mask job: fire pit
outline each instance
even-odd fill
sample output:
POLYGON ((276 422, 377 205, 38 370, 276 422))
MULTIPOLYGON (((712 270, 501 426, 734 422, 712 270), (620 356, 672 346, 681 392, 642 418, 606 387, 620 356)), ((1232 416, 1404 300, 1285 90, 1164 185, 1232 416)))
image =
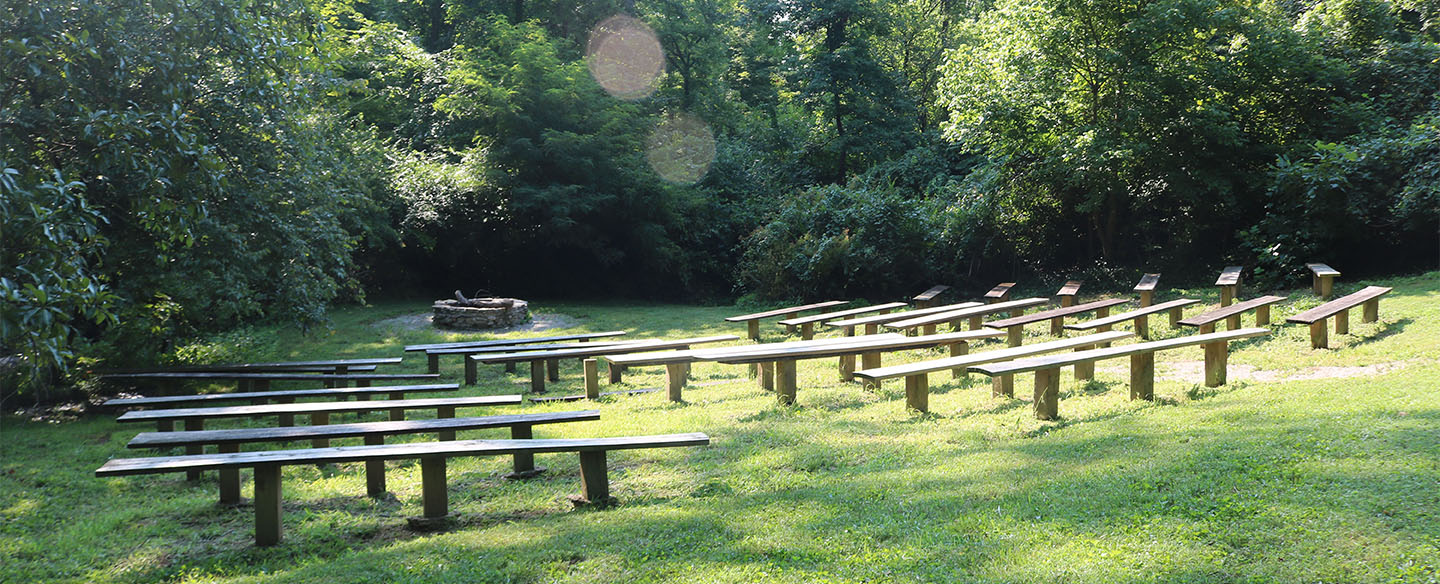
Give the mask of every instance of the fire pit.
POLYGON ((511 298, 485 297, 477 298, 466 298, 457 290, 454 299, 437 300, 432 306, 433 312, 433 325, 438 328, 469 330, 504 328, 527 322, 531 319, 527 301, 511 298))

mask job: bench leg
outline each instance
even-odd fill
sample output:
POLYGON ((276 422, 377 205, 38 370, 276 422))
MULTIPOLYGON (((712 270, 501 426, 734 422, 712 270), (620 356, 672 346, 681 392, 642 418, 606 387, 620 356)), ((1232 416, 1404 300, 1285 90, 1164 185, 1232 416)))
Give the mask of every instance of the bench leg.
POLYGON ((862 369, 870 369, 879 368, 881 365, 881 352, 861 353, 861 365, 862 369))
POLYGON ((920 374, 905 376, 906 403, 909 408, 923 413, 928 411, 928 383, 927 374, 920 374))
POLYGON ((921 335, 932 335, 936 334, 937 330, 937 324, 926 324, 921 327, 921 335))
MULTIPOLYGON (((240 469, 232 467, 218 470, 219 484, 219 503, 223 505, 232 505, 237 504, 241 501, 240 486, 240 469)), ((239 443, 225 443, 217 446, 220 453, 239 453, 239 443)))
POLYGON ((801 325, 801 336, 802 340, 812 340, 814 335, 814 323, 805 323, 801 325))
POLYGON ((792 360, 775 361, 775 384, 779 402, 783 405, 790 405, 795 403, 797 387, 796 372, 796 361, 792 360))
POLYGON ((1153 291, 1141 291, 1139 301, 1140 307, 1150 307, 1153 303, 1153 291))
POLYGON ((686 376, 684 363, 666 363, 666 373, 668 396, 670 401, 678 403, 683 402, 682 394, 686 376))
POLYGON ((243 379, 237 381, 237 391, 243 393, 252 391, 252 384, 251 380, 243 379))
MULTIPOLYGON (((319 426, 328 425, 330 416, 328 412, 315 412, 310 415, 310 420, 311 426, 319 426)), ((328 438, 316 438, 312 440, 312 448, 328 448, 330 442, 328 438)))
POLYGON ((545 393, 546 371, 546 360, 542 359, 538 359, 530 361, 531 377, 530 389, 532 393, 540 394, 545 393))
POLYGON ((446 458, 442 456, 421 456, 423 516, 428 519, 438 519, 448 515, 448 494, 446 480, 446 458))
POLYGON ((464 370, 465 386, 476 385, 478 381, 478 362, 472 359, 472 355, 462 355, 462 359, 464 363, 464 370))
POLYGON ((1237 314, 1227 318, 1226 322, 1227 324, 1227 330, 1236 330, 1241 328, 1241 315, 1237 314))
MULTIPOLYGON (((389 416, 391 421, 403 421, 405 418, 405 412, 404 408, 391 408, 389 411, 389 416)), ((388 396, 390 400, 397 400, 404 399, 404 393, 392 393, 388 396)))
POLYGON ((973 316, 969 318, 968 326, 968 330, 977 330, 983 327, 982 320, 981 316, 973 316))
POLYGON ((263 391, 267 391, 271 389, 270 380, 266 379, 253 380, 253 389, 258 392, 263 391))
POLYGON ((855 371, 856 359, 854 354, 848 354, 839 356, 839 372, 841 381, 853 381, 854 377, 853 372, 855 371))
POLYGON ((1154 368, 1154 352, 1134 354, 1130 356, 1130 399, 1153 400, 1154 368))
POLYGON ((174 431, 174 420, 157 420, 156 425, 158 432, 169 432, 174 431))
POLYGON ((427 354, 427 373, 439 373, 439 354, 427 354))
MULTIPOLYGON (((513 458, 513 478, 523 478, 533 476, 538 472, 535 466, 533 453, 514 453, 513 458)), ((511 427, 511 439, 528 440, 533 438, 533 426, 529 424, 516 424, 511 427)))
POLYGON ((1378 306, 1379 300, 1378 298, 1374 298, 1363 303, 1362 319, 1362 323, 1376 322, 1378 319, 1378 306))
POLYGON ((1328 325, 1324 319, 1320 319, 1310 324, 1310 336, 1312 349, 1317 349, 1328 348, 1328 325))
MULTIPOLYGON (((953 357, 962 356, 968 354, 968 342, 962 342, 958 343, 954 343, 950 345, 950 355, 953 357)), ((963 367, 956 367, 951 369, 952 379, 968 379, 968 371, 963 367)))
POLYGON ((1324 300, 1329 300, 1332 294, 1334 277, 1332 276, 1319 277, 1317 294, 1324 300))
POLYGON ((1182 315, 1183 310, 1181 306, 1180 307, 1172 308, 1168 311, 1169 315, 1169 325, 1171 329, 1178 328, 1182 315))
POLYGON ((546 373, 548 381, 555 382, 559 381, 559 359, 548 359, 546 362, 546 373))
POLYGON ((586 502, 594 504, 604 504, 610 500, 606 459, 606 451, 602 450, 595 451, 579 451, 581 480, 581 499, 586 502))
POLYGON ((1199 334, 1206 334, 1215 332, 1215 323, 1211 322, 1199 326, 1199 334))
POLYGON ((1228 353, 1228 342, 1221 341, 1205 344, 1205 381, 1207 387, 1216 387, 1226 384, 1228 353))
POLYGON ((1270 305, 1263 305, 1256 308, 1256 326, 1266 326, 1270 324, 1271 316, 1270 305))
MULTIPOLYGON (((294 414, 288 413, 283 413, 278 415, 278 426, 285 427, 291 427, 295 425, 294 414)), ((274 400, 276 404, 291 404, 295 403, 295 398, 291 397, 279 397, 274 400)))
POLYGON ((1070 295, 1067 295, 1060 297, 1060 307, 1069 307, 1074 305, 1074 296, 1070 295))
POLYGON ((1035 383, 1033 401, 1033 405, 1035 417, 1040 420, 1052 420, 1058 416, 1058 396, 1060 368, 1035 370, 1035 383))
POLYGON ((1022 345, 1022 325, 1015 325, 1007 327, 1007 347, 1017 347, 1022 345))
POLYGON ((843 336, 847 337, 851 337, 855 336, 855 328, 852 324, 851 326, 845 326, 842 328, 843 336))
MULTIPOLYGON (((453 419, 456 415, 456 408, 453 406, 442 406, 437 408, 436 419, 453 419)), ((452 441, 456 439, 456 432, 453 430, 444 430, 437 433, 438 440, 443 441, 452 441)))
POLYGON ((1238 291, 1236 285, 1220 286, 1220 306, 1223 307, 1229 306, 1234 301, 1238 291))
POLYGON ((760 328, 758 320, 747 321, 747 337, 756 341, 760 341, 760 328))
POLYGON ((505 364, 504 372, 511 374, 517 373, 518 370, 517 363, 512 361, 505 364))
POLYGON ((1013 375, 1009 374, 1004 374, 992 377, 992 395, 996 397, 1014 398, 1013 383, 1013 375))
MULTIPOLYGON (((795 318, 799 316, 798 312, 782 314, 781 320, 789 320, 795 318)), ((785 325, 785 332, 788 334, 794 334, 798 328, 795 325, 785 325)))
POLYGON ((1348 334, 1349 317, 1348 313, 1349 309, 1339 311, 1335 315, 1335 334, 1339 335, 1348 334))
POLYGON ((768 391, 774 391, 774 362, 762 362, 758 364, 760 373, 758 383, 761 388, 768 391))
POLYGON ((281 519, 282 509, 281 465, 272 464, 257 464, 254 469, 255 545, 261 547, 276 545, 282 538, 282 523, 281 519))
MULTIPOLYGON (((382 497, 386 492, 385 461, 380 459, 365 460, 367 495, 371 497, 382 497)), ((384 435, 375 434, 363 436, 364 445, 384 445, 384 435)))
POLYGON ((866 324, 864 330, 864 334, 869 335, 878 334, 879 330, 879 324, 866 324))
POLYGON ((1148 315, 1142 315, 1137 317, 1133 321, 1133 327, 1137 336, 1144 340, 1150 340, 1148 325, 1148 315))
MULTIPOLYGON (((204 420, 200 418, 184 419, 184 425, 185 431, 202 431, 204 428, 204 420)), ((185 454, 190 455, 194 455, 203 454, 203 445, 196 444, 185 446, 185 454)), ((195 470, 186 471, 186 477, 187 481, 196 481, 200 479, 201 475, 201 471, 195 470)))
MULTIPOLYGON (((1086 361, 1074 364, 1074 378, 1078 381, 1087 381, 1093 379, 1094 375, 1094 361, 1086 361)), ((1097 347, 1094 345, 1086 345, 1074 348, 1074 352, 1090 350, 1097 347)))
POLYGON ((582 361, 583 370, 585 393, 586 398, 592 400, 599 399, 598 360, 591 358, 582 361))

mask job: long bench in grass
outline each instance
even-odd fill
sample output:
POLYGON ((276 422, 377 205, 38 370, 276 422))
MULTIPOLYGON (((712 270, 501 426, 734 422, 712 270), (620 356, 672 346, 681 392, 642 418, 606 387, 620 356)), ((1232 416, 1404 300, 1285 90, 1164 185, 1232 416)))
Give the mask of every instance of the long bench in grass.
MULTIPOLYGON (((793 404, 796 396, 796 362, 800 360, 852 356, 859 355, 865 369, 880 367, 881 353, 945 346, 949 346, 953 356, 968 352, 968 342, 1000 336, 1001 332, 992 330, 976 330, 924 336, 893 338, 851 337, 849 343, 804 347, 776 347, 763 350, 738 350, 731 353, 710 355, 710 359, 723 364, 759 364, 761 386, 776 391, 781 404, 793 404)), ((842 376, 846 375, 842 364, 842 376)))
POLYGON ((1393 288, 1376 286, 1369 286, 1359 291, 1323 304, 1286 319, 1289 322, 1309 325, 1312 348, 1329 348, 1326 319, 1333 316, 1335 320, 1335 334, 1348 334, 1349 324, 1349 310, 1357 306, 1363 305, 1362 322, 1375 322, 1378 318, 1379 297, 1390 292, 1393 288))
POLYGON ((183 422, 187 431, 203 430, 206 420, 258 416, 278 416, 280 426, 293 426, 295 414, 308 415, 312 425, 327 425, 331 414, 364 412, 388 410, 393 421, 403 420, 406 410, 434 409, 439 417, 454 417, 456 408, 521 404, 521 396, 517 395, 381 400, 346 402, 309 402, 199 408, 186 408, 155 410, 138 410, 126 412, 116 419, 121 423, 154 422, 160 432, 172 431, 176 421, 183 422))
MULTIPOLYGON (((965 302, 947 305, 935 306, 907 311, 826 321, 825 325, 830 327, 843 329, 845 336, 853 336, 857 329, 862 330, 865 335, 877 334, 881 325, 887 323, 973 307, 984 306, 982 302, 965 302)), ((926 335, 934 332, 933 327, 926 329, 926 335)))
POLYGON ((936 285, 915 296, 911 299, 915 304, 918 309, 924 309, 932 306, 936 297, 950 289, 949 285, 936 285))
MULTIPOLYGON (((554 343, 477 347, 469 347, 430 349, 426 351, 427 359, 436 359, 444 355, 459 355, 463 365, 466 385, 474 385, 478 379, 477 363, 467 358, 472 355, 527 352, 534 351, 548 351, 564 349, 580 349, 619 345, 645 341, 641 340, 605 340, 601 341, 580 343, 554 343)), ((552 380, 558 376, 559 359, 553 359, 546 362, 552 380)), ((506 363, 506 372, 515 371, 515 362, 506 363)))
POLYGON ((784 325, 789 329, 799 326, 802 340, 809 340, 813 338, 815 325, 829 320, 858 316, 863 314, 878 313, 886 314, 895 309, 908 307, 908 304, 901 302, 888 303, 864 307, 781 320, 778 324, 784 325))
MULTIPOLYGON (((604 332, 507 339, 495 339, 479 341, 465 341, 408 345, 403 350, 407 352, 427 352, 431 349, 438 349, 468 347, 487 347, 521 345, 569 341, 587 342, 591 340, 625 335, 626 331, 606 331, 604 332)), ((439 373, 439 367, 438 356, 427 357, 427 371, 431 373, 439 373)))
POLYGON ((430 520, 441 520, 449 514, 446 475, 447 459, 455 457, 578 452, 580 460, 581 501, 604 504, 610 501, 606 452, 620 450, 707 445, 710 439, 703 433, 683 434, 576 439, 474 440, 389 444, 294 450, 263 451, 140 458, 112 459, 95 471, 97 477, 196 471, 252 468, 254 473, 255 542, 257 546, 276 545, 282 538, 281 468, 285 466, 420 459, 423 517, 430 520))
MULTIPOLYGON (((438 441, 454 440, 456 431, 509 427, 512 439, 531 439, 534 425, 598 420, 600 416, 598 409, 550 413, 497 415, 491 416, 354 423, 316 426, 250 428, 173 432, 147 432, 138 434, 126 446, 130 448, 187 448, 187 454, 202 454, 203 447, 215 445, 220 453, 238 453, 242 444, 304 440, 325 440, 361 437, 366 445, 383 445, 386 436, 436 432, 438 441)), ((240 478, 238 468, 219 471, 219 503, 231 504, 240 502, 240 478)), ((386 493, 385 467, 383 461, 368 461, 366 465, 367 493, 374 498, 386 493)), ((515 454, 513 478, 529 477, 545 470, 536 468, 532 454, 515 454)))
POLYGON ((739 340, 736 335, 716 335, 712 336, 665 340, 650 340, 633 342, 624 344, 575 349, 563 349, 548 351, 506 353, 491 355, 473 355, 466 358, 471 361, 487 364, 529 362, 531 372, 531 393, 544 393, 547 374, 545 364, 548 359, 586 358, 671 349, 687 349, 694 345, 739 340))
POLYGON ((724 318, 728 322, 747 322, 747 338, 758 341, 760 337, 759 321, 767 318, 780 317, 784 319, 793 318, 806 311, 817 310, 848 304, 849 301, 830 300, 822 302, 767 311, 724 318))
POLYGON ((1225 306, 1186 318, 1178 321, 1180 325, 1198 327, 1201 333, 1213 332, 1215 328, 1215 323, 1221 320, 1226 320, 1228 329, 1233 330, 1241 327, 1241 317, 1243 313, 1255 310, 1256 326, 1264 326, 1270 324, 1270 305, 1286 299, 1281 296, 1268 295, 1225 306))
MULTIPOLYGON (((664 365, 666 369, 668 397, 671 401, 680 402, 691 364, 704 361, 714 361, 717 357, 730 356, 747 352, 773 351, 779 348, 798 348, 832 346, 853 343, 855 339, 847 337, 780 343, 770 343, 733 347, 650 352, 605 356, 612 370, 612 382, 618 380, 620 374, 616 371, 632 367, 664 365)), ((854 370, 854 354, 841 356, 842 378, 846 371, 848 357, 849 372, 854 370)), ((865 339, 904 339, 903 335, 888 333, 887 334, 866 336, 865 339)), ((591 399, 598 397, 598 390, 587 383, 587 397, 591 399)))
POLYGON ((1179 299, 1158 304, 1154 304, 1134 310, 1116 314, 1097 319, 1064 325, 1065 329, 1084 331, 1109 331, 1114 325, 1129 321, 1133 321, 1132 327, 1137 335, 1143 339, 1149 340, 1148 319, 1149 315, 1162 312, 1168 312, 1173 322, 1179 320, 1180 313, 1184 307, 1201 302, 1195 299, 1179 299))
POLYGON ((1023 327, 1028 324, 1047 320, 1051 322, 1051 334, 1063 334, 1063 319, 1093 311, 1099 319, 1108 316, 1109 308, 1130 302, 1130 299, 1120 298, 1094 301, 1077 305, 1047 310, 1025 315, 1021 315, 999 320, 985 322, 984 326, 1006 330, 1007 344, 1012 347, 1019 346, 1022 342, 1023 327))
POLYGON ((1243 268, 1240 266, 1228 266, 1224 268, 1214 284, 1220 288, 1220 305, 1223 307, 1228 306, 1239 297, 1240 279, 1243 268))
POLYGON ((359 387, 369 387, 373 381, 391 381, 437 379, 440 375, 431 373, 419 374, 379 374, 375 373, 341 374, 286 372, 225 373, 221 372, 156 372, 152 373, 132 373, 103 375, 104 379, 114 381, 175 381, 194 380, 235 381, 239 384, 249 383, 254 390, 263 391, 268 390, 272 381, 317 381, 344 388, 352 381, 359 387))
POLYGON ((1092 367, 1096 361, 1129 356, 1130 360, 1130 399, 1153 399, 1154 352, 1199 345, 1204 347, 1206 386, 1215 387, 1225 383, 1230 341, 1267 335, 1271 332, 1266 328, 1247 328, 1088 350, 1060 355, 1034 357, 970 366, 968 370, 991 375, 998 387, 1000 377, 1029 372, 1035 372, 1034 409, 1036 418, 1044 420, 1054 419, 1058 414, 1059 371, 1061 367, 1087 365, 1092 367))
POLYGON ((1304 265, 1312 272, 1312 289, 1315 295, 1328 301, 1332 295, 1334 279, 1342 275, 1339 271, 1323 263, 1308 263, 1304 265))
POLYGON ((253 404, 258 405, 274 402, 279 403, 292 403, 298 398, 323 398, 345 400, 353 396, 360 401, 369 400, 376 395, 386 395, 391 399, 403 399, 407 394, 416 392, 455 391, 459 389, 459 384, 440 384, 313 389, 254 392, 238 392, 129 398, 116 398, 105 401, 102 405, 106 407, 148 407, 186 403, 210 403, 230 401, 249 401, 253 404))
POLYGON ((239 363, 204 365, 187 365, 106 371, 102 375, 125 373, 201 372, 233 373, 242 372, 280 371, 293 372, 321 372, 344 373, 351 371, 374 370, 379 365, 401 364, 402 359, 398 357, 381 357, 279 362, 239 363))
POLYGON ((968 329, 973 330, 982 329, 982 319, 987 316, 1003 312, 1010 316, 1022 315, 1025 309, 1050 303, 1050 299, 1037 297, 959 308, 949 311, 933 313, 884 323, 884 327, 889 329, 907 331, 919 328, 925 334, 932 334, 938 324, 949 323, 952 329, 958 330, 961 322, 968 321, 968 329))
MULTIPOLYGON (((1007 360, 1065 350, 1084 350, 1131 336, 1130 332, 1112 331, 1023 346, 972 353, 951 357, 855 371, 854 375, 863 379, 877 387, 885 380, 904 377, 905 381, 907 407, 922 412, 928 412, 928 373, 950 370, 955 379, 967 374, 965 368, 974 365, 1007 360)), ((996 394, 1013 395, 1013 388, 996 386, 996 394)), ((1077 376, 1081 375, 1081 369, 1077 367, 1077 376)))

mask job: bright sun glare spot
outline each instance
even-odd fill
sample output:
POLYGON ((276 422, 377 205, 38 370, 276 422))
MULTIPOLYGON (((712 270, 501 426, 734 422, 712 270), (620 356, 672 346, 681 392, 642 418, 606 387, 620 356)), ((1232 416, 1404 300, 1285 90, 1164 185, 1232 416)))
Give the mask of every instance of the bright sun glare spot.
POLYGON ((664 71, 664 55, 657 36, 646 24, 632 17, 625 15, 617 15, 602 21, 591 32, 587 48, 589 70, 597 82, 611 95, 620 99, 635 100, 650 96, 664 71))
POLYGON ((715 157, 715 140, 710 126, 702 120, 686 113, 666 117, 655 129, 647 139, 646 157, 652 168, 665 180, 676 183, 692 184, 700 180, 708 171, 715 157))

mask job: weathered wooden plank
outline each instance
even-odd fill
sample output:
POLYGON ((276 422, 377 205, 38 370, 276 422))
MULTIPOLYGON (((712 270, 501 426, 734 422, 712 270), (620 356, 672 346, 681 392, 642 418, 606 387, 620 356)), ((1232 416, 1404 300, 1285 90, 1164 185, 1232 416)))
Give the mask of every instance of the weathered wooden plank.
POLYGON ((738 322, 768 318, 786 315, 809 310, 813 310, 848 304, 849 301, 833 300, 799 306, 783 308, 751 314, 729 317, 723 319, 729 322, 738 322))
POLYGON ((248 428, 175 432, 152 432, 140 433, 127 443, 128 448, 166 448, 191 445, 233 444, 303 440, 323 437, 332 439, 381 435, 390 435, 497 428, 525 424, 530 425, 597 420, 601 416, 598 409, 563 412, 501 415, 397 421, 369 422, 314 426, 248 428))
POLYGON ((1267 295, 1222 307, 1180 320, 1178 324, 1188 326, 1199 326, 1212 324, 1221 320, 1231 319, 1257 307, 1264 306, 1285 300, 1282 296, 1267 295))
POLYGON ((1010 361, 969 366, 969 370, 989 375, 1014 374, 1049 368, 1066 366, 1088 361, 1096 361, 1127 356, 1135 354, 1165 350, 1188 346, 1208 344, 1221 344, 1230 341, 1267 335, 1271 332, 1265 328, 1247 328, 1242 329, 1179 337, 1170 339, 1103 348, 1058 355, 1023 358, 1010 361))
POLYGON ((1340 312, 1368 302, 1390 292, 1393 288, 1376 286, 1368 286, 1361 290, 1343 297, 1335 299, 1303 312, 1287 318, 1287 322, 1307 324, 1330 317, 1340 312))
POLYGON ((936 306, 906 311, 824 322, 826 326, 841 328, 845 328, 865 326, 868 334, 873 334, 868 331, 876 325, 962 309, 985 306, 982 302, 965 302, 953 304, 936 306))
POLYGON ((443 407, 479 407, 495 405, 513 405, 521 403, 521 395, 500 395, 470 397, 359 401, 355 402, 328 402, 284 403, 206 408, 186 408, 162 410, 130 411, 117 418, 118 422, 147 422, 169 419, 240 417, 258 415, 283 415, 369 411, 397 408, 402 409, 425 409, 443 407))
POLYGON ((236 373, 216 372, 157 372, 153 373, 124 373, 101 375, 102 378, 112 380, 165 380, 198 379, 272 381, 294 380, 299 381, 368 381, 418 379, 430 379, 439 378, 438 374, 429 373, 421 374, 377 374, 373 373, 343 374, 274 372, 240 372, 236 373))
POLYGON ((990 290, 985 293, 983 297, 986 301, 991 303, 1008 301, 1011 293, 1011 289, 1016 285, 1012 281, 998 284, 990 290))
POLYGON ((1190 299, 1180 299, 1152 305, 1098 319, 1065 325, 1065 329, 1078 330, 1090 330, 1106 326, 1111 326, 1152 314, 1167 311, 1174 308, 1179 308, 1198 303, 1200 300, 1190 299))
POLYGON ((712 355, 711 360, 728 364, 747 364, 753 362, 775 361, 783 359, 806 359, 838 357, 842 355, 859 353, 864 354, 931 347, 1001 336, 1002 332, 991 330, 957 332, 924 336, 872 340, 867 336, 848 338, 852 342, 830 345, 769 349, 762 351, 741 351, 733 353, 712 355))
POLYGON ((297 398, 304 397, 333 397, 341 399, 354 395, 366 395, 386 393, 401 393, 439 391, 455 391, 459 389, 459 384, 429 384, 425 385, 380 386, 349 388, 337 388, 256 392, 240 392, 131 398, 117 398, 108 400, 102 404, 108 407, 138 407, 178 403, 253 400, 266 400, 283 397, 297 398))
POLYGON ((905 302, 892 302, 882 304, 800 317, 778 321, 778 324, 795 326, 800 325, 812 324, 825 321, 886 310, 908 307, 905 302))
POLYGON ((989 304, 985 304, 968 307, 885 323, 885 327, 895 329, 909 329, 926 325, 957 321, 961 319, 975 318, 1000 312, 1008 312, 1014 310, 1020 310, 1050 303, 1050 299, 1037 297, 989 304))
POLYGON ((1025 346, 980 352, 971 352, 965 355, 896 365, 886 367, 865 369, 855 372, 855 376, 871 380, 882 380, 967 367, 978 364, 1010 360, 1022 357, 1095 345, 1101 343, 1119 340, 1132 336, 1130 332, 1118 331, 1063 339, 1025 346))
POLYGON ((1215 283, 1216 286, 1234 286, 1239 284, 1239 280, 1244 267, 1240 266, 1226 266, 1222 271, 1215 283))
POLYGON ((1057 308, 1004 319, 986 322, 985 326, 995 328, 1005 328, 1018 325, 1022 326, 1027 324, 1094 311, 1124 304, 1131 302, 1128 298, 1099 300, 1073 306, 1057 308))
POLYGON ((950 289, 950 286, 946 285, 936 285, 913 297, 912 300, 916 302, 927 302, 932 300, 942 293, 950 289))

